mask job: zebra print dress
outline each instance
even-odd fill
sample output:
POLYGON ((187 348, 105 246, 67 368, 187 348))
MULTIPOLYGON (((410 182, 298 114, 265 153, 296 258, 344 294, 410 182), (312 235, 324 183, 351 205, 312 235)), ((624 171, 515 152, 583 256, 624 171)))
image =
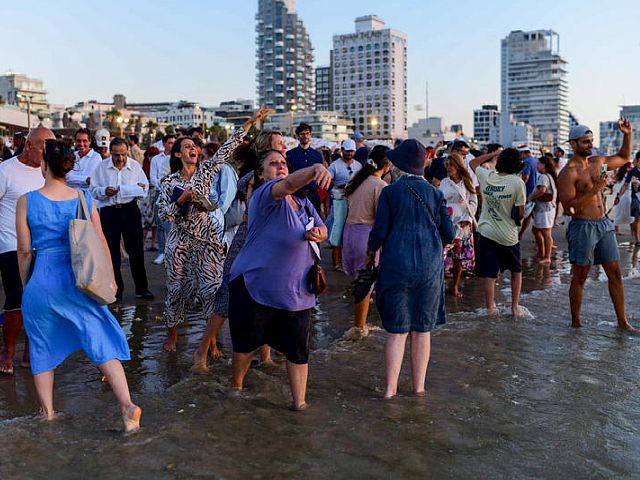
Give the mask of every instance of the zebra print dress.
POLYGON ((185 312, 196 304, 200 306, 204 316, 208 317, 214 312, 213 303, 215 295, 222 281, 223 266, 225 257, 225 250, 218 226, 207 211, 202 211, 191 205, 186 215, 181 215, 175 202, 171 202, 171 196, 176 186, 182 189, 192 188, 194 195, 209 195, 213 182, 220 169, 231 157, 234 151, 241 142, 246 132, 241 129, 234 133, 212 158, 199 164, 196 171, 190 180, 184 179, 179 172, 171 174, 163 179, 158 200, 158 210, 160 219, 172 223, 165 246, 165 260, 167 291, 165 302, 165 320, 168 328, 172 328, 185 321, 185 312))

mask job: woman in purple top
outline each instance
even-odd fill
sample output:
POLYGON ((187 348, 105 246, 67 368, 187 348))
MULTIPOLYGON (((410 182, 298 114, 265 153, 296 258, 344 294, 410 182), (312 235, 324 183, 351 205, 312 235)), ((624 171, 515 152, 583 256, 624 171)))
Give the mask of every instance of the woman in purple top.
POLYGON ((293 398, 292 410, 304 410, 307 406, 305 400, 308 366, 310 319, 310 309, 315 306, 315 295, 311 292, 308 274, 314 262, 314 243, 327 239, 327 230, 309 199, 293 195, 314 180, 320 188, 327 188, 332 179, 328 171, 321 163, 299 170, 289 176, 285 157, 280 151, 270 150, 261 156, 255 175, 254 191, 249 204, 247 238, 231 269, 229 276, 229 322, 233 346, 233 374, 232 387, 240 391, 255 350, 266 344, 283 353, 287 359, 287 370, 293 398))

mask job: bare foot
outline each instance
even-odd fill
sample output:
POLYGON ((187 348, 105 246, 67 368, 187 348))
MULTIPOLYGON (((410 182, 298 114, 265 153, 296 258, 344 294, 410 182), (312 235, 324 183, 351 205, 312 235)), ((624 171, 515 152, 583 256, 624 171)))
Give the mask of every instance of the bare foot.
POLYGON ((462 298, 463 296, 463 295, 458 288, 451 288, 450 290, 450 294, 455 297, 458 298, 462 298))
POLYGON ((224 356, 223 352, 219 349, 216 342, 213 342, 210 348, 209 352, 211 357, 214 361, 220 359, 224 356))
POLYGON ((164 345, 164 347, 163 347, 166 352, 176 352, 176 341, 174 340, 169 339, 164 345))
POLYGON ((305 402, 300 403, 302 404, 297 405, 293 403, 290 404, 288 408, 292 411, 296 412, 300 412, 308 409, 309 408, 309 404, 305 402))
POLYGON ((499 310, 494 306, 493 308, 487 309, 487 314, 490 318, 491 317, 495 318, 499 316, 499 310))
POLYGON ((545 265, 550 265, 551 263, 551 259, 547 258, 544 258, 539 261, 540 264, 545 265))
POLYGON ((572 320, 571 327, 574 328, 581 328, 581 321, 579 320, 572 320))
POLYGON ((413 394, 414 397, 425 397, 426 395, 426 390, 421 390, 419 391, 414 391, 413 394))
POLYGON ((125 410, 122 415, 125 431, 127 433, 132 433, 140 429, 140 419, 142 411, 140 407, 133 404, 125 410))
POLYGON ((37 416, 38 419, 43 422, 47 422, 55 420, 58 418, 55 413, 54 411, 48 411, 41 407, 37 416))
POLYGON ((396 397, 398 395, 395 393, 391 393, 385 392, 384 397, 383 395, 383 400, 390 400, 396 397))
POLYGON ((261 362, 260 361, 259 367, 268 371, 274 370, 277 368, 277 364, 270 358, 261 362))
POLYGON ((3 353, 0 357, 0 374, 5 375, 13 375, 14 371, 13 362, 13 356, 6 353, 3 353))
POLYGON ((197 349, 193 354, 193 365, 191 368, 192 371, 196 373, 204 373, 208 371, 206 356, 203 356, 197 349))
POLYGON ((632 327, 625 319, 625 322, 620 324, 619 323, 619 328, 625 332, 631 334, 636 335, 640 335, 640 330, 634 327, 632 327))
POLYGON ((517 307, 512 309, 512 316, 516 319, 523 319, 528 317, 527 313, 521 308, 519 306, 517 307))

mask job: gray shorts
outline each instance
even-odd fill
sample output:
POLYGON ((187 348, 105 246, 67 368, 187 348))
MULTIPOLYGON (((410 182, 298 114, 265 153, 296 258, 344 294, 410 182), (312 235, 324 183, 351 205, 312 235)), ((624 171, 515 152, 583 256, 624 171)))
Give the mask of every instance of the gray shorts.
POLYGON ((568 226, 567 233, 568 246, 570 263, 582 266, 602 264, 615 261, 619 261, 619 251, 613 222, 607 217, 598 220, 580 219, 572 219, 568 226))

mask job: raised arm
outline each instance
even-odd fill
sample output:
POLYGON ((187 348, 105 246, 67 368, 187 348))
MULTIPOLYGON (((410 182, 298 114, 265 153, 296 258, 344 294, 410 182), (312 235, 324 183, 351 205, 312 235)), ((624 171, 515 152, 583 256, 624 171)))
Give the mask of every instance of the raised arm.
POLYGON ((632 148, 632 126, 628 119, 619 119, 618 124, 619 129, 623 134, 623 140, 622 145, 617 154, 610 156, 600 157, 607 166, 609 170, 614 170, 622 166, 631 160, 632 148))
POLYGON ((245 135, 251 127, 259 122, 268 114, 269 110, 267 107, 260 107, 253 117, 246 122, 241 129, 234 131, 227 141, 221 146, 213 157, 198 164, 198 168, 191 181, 193 194, 196 196, 209 196, 214 179, 224 164, 228 162, 237 148, 242 142, 245 135))
POLYGON ((502 150, 503 149, 499 149, 494 152, 489 153, 475 158, 470 161, 469 165, 471 169, 475 172, 478 167, 490 161, 494 158, 499 155, 502 150))
POLYGON ((321 164, 315 164, 313 165, 296 171, 291 174, 282 181, 275 183, 272 187, 272 196, 278 200, 282 199, 288 195, 292 194, 313 181, 317 183, 319 188, 323 189, 327 189, 332 180, 331 173, 321 164))

